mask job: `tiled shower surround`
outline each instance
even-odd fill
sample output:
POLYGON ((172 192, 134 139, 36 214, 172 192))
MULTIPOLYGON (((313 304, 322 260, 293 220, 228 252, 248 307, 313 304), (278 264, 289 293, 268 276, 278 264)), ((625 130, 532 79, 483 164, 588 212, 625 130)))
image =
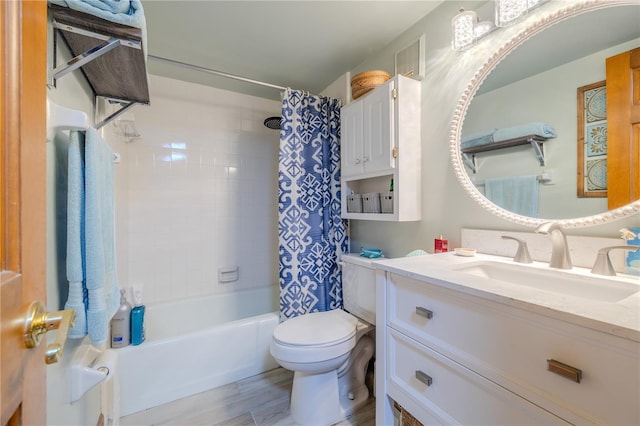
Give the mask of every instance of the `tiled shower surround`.
POLYGON ((109 129, 106 136, 112 146, 121 156, 120 163, 116 164, 117 245, 120 286, 125 288, 136 283, 143 283, 145 304, 246 289, 277 285, 277 172, 279 132, 262 126, 266 117, 280 115, 280 102, 258 98, 152 75, 150 79, 151 93, 151 107, 139 106, 109 129), (230 283, 219 283, 219 268, 238 268, 238 280, 230 283), (122 135, 129 119, 134 120, 140 136, 122 135))

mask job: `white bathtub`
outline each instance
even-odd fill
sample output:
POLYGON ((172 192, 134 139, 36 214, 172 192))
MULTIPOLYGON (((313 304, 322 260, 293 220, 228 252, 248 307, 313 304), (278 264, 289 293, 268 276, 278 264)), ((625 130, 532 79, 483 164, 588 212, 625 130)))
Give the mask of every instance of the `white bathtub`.
POLYGON ((274 329, 278 323, 278 312, 272 312, 277 303, 277 287, 210 296, 175 302, 147 306, 145 316, 146 341, 138 346, 130 346, 117 350, 120 375, 121 416, 123 416, 191 395, 267 371, 278 366, 269 353, 269 347, 274 329))

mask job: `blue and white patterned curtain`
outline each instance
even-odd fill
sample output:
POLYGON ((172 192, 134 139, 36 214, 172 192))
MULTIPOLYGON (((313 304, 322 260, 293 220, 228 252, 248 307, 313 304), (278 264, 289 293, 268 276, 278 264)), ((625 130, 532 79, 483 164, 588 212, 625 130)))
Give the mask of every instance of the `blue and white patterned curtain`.
POLYGON ((342 308, 342 281, 338 263, 340 254, 349 251, 346 224, 340 217, 341 208, 340 191, 340 100, 310 95, 301 91, 286 89, 283 99, 279 162, 279 255, 280 315, 283 320, 307 313, 342 308))

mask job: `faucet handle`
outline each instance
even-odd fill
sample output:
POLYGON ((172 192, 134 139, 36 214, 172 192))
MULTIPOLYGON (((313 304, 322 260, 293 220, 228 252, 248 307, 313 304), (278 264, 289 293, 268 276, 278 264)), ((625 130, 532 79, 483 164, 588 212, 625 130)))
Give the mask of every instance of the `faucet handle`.
POLYGON ((625 245, 620 246, 613 246, 601 248, 598 252, 594 265, 590 273, 601 275, 610 276, 615 276, 616 272, 611 262, 609 255, 609 251, 617 249, 633 251, 636 251, 640 249, 639 246, 625 245))
POLYGON ((523 240, 509 236, 503 235, 501 239, 508 239, 513 240, 518 242, 518 248, 513 260, 518 263, 532 263, 532 260, 528 250, 527 242, 523 240))

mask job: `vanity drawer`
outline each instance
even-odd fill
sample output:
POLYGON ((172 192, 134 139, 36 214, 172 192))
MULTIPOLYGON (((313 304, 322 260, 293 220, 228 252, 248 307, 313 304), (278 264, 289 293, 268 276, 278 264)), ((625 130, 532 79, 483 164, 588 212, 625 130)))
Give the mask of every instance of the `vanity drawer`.
POLYGON ((456 292, 423 282, 390 273, 387 289, 389 326, 411 337, 534 403, 544 407, 570 422, 610 424, 640 424, 640 357, 638 343, 480 298, 456 292), (555 360, 581 370, 582 376, 579 383, 548 370, 548 360, 555 360))
POLYGON ((502 425, 535 425, 568 424, 561 419, 510 392, 434 351, 391 329, 388 329, 387 379, 389 384, 389 395, 402 405, 410 408, 411 413, 425 424, 437 423, 447 425, 455 424, 502 425))

